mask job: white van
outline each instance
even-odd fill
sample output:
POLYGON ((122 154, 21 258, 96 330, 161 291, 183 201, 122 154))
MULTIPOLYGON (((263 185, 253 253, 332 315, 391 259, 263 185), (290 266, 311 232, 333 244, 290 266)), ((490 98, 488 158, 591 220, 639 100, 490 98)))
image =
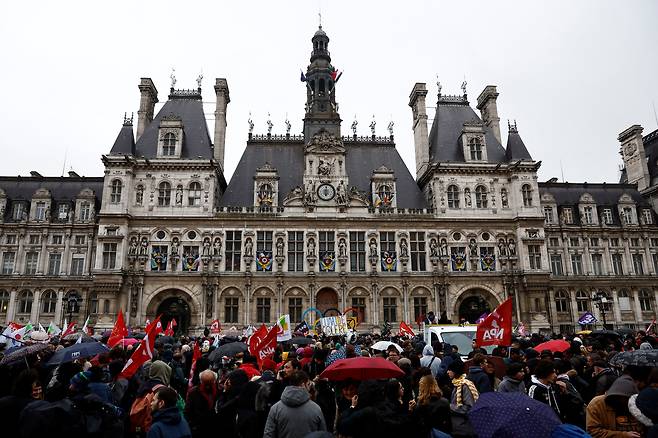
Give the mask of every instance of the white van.
MULTIPOLYGON (((431 345, 437 341, 447 343, 458 347, 459 354, 464 358, 473 350, 472 341, 475 339, 477 327, 476 325, 467 325, 463 326, 457 325, 435 325, 425 324, 423 328, 424 334, 424 340, 426 344, 431 345)), ((493 346, 484 347, 490 355, 495 347, 493 346)))

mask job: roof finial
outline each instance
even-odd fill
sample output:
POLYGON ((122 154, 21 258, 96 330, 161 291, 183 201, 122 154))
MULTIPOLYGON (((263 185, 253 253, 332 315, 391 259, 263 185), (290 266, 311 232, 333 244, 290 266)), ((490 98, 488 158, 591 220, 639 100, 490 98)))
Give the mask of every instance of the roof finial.
POLYGON ((322 29, 322 20, 321 11, 321 7, 319 7, 318 18, 319 16, 319 29, 322 29))
POLYGON ((172 67, 170 76, 171 82, 171 87, 169 87, 173 90, 175 86, 176 82, 175 69, 176 68, 172 67))
POLYGON ((203 78, 203 74, 202 69, 196 80, 197 84, 199 89, 201 89, 201 86, 203 78))
POLYGON ((439 80, 438 74, 436 75, 437 81, 436 80, 437 90, 437 94, 440 99, 441 95, 442 86, 439 80))
POLYGON ((511 133, 518 133, 516 120, 514 120, 513 124, 511 123, 509 119, 508 120, 508 132, 511 133))
POLYGON ((371 130, 371 133, 373 137, 375 136, 375 132, 376 124, 375 116, 373 113, 373 119, 370 124, 369 126, 371 130))
POLYGON ((461 88, 463 92, 464 96, 466 96, 467 92, 466 85, 467 87, 467 82, 465 78, 461 85, 461 88))
POLYGON ((251 112, 249 112, 248 124, 249 128, 249 134, 252 134, 254 126, 254 124, 251 117, 251 112))
POLYGON ((131 113, 131 117, 129 118, 127 117, 127 113, 124 113, 124 120, 123 125, 126 126, 132 126, 133 122, 134 113, 131 113))
POLYGON ((391 137, 393 137, 393 132, 394 122, 391 120, 389 123, 387 128, 391 137))
POLYGON ((286 135, 289 135, 290 133, 291 128, 291 124, 289 120, 288 119, 288 115, 286 112, 286 118, 284 124, 285 122, 286 128, 286 135))
POLYGON ((273 124, 270 117, 270 113, 268 111, 268 118, 267 122, 268 130, 268 135, 271 135, 272 130, 273 126, 273 124))
POLYGON ((357 118, 357 116, 356 113, 353 121, 351 125, 351 128, 353 132, 353 135, 356 136, 357 134, 357 127, 358 123, 357 118))

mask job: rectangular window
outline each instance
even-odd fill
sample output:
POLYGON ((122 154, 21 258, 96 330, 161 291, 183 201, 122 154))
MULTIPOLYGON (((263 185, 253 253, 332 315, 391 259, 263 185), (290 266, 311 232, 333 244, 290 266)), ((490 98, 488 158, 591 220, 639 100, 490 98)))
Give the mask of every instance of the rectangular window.
POLYGON ((410 232, 410 240, 411 248, 410 246, 411 269, 415 272, 422 271, 426 271, 426 251, 425 232, 410 232))
POLYGON ((601 215, 603 224, 612 224, 613 222, 612 213, 612 209, 608 208, 604 208, 601 215))
POLYGON ((266 323, 270 323, 271 298, 257 298, 257 322, 266 323))
POLYGON ((351 301, 352 301, 352 303, 351 307, 353 307, 357 313, 358 314, 358 318, 361 322, 365 322, 367 318, 366 317, 366 299, 363 297, 353 297, 351 301))
POLYGON ((199 247, 197 246, 183 246, 182 267, 182 271, 191 272, 198 271, 199 265, 200 264, 199 247))
POLYGON ((569 241, 569 246, 574 247, 578 247, 580 243, 579 238, 577 237, 573 238, 570 238, 569 241))
POLYGON ((240 271, 241 265, 241 250, 242 238, 241 231, 226 231, 226 238, 225 261, 225 271, 240 271))
POLYGON ((288 272, 302 272, 304 269, 304 231, 288 231, 288 272))
POLYGON ((71 262, 71 270, 70 275, 75 276, 79 276, 83 275, 85 258, 82 256, 78 255, 74 255, 71 262))
POLYGON ((633 223, 632 210, 630 207, 624 207, 622 210, 622 219, 624 224, 631 224, 633 223))
POLYGON ((301 322, 302 318, 302 297, 292 297, 288 299, 288 314, 289 312, 291 322, 297 323, 301 322))
POLYGON ((643 259, 643 255, 641 254, 632 254, 632 258, 634 270, 636 275, 644 275, 643 259))
POLYGON ((61 235, 53 235, 52 238, 52 244, 59 245, 61 245, 63 241, 63 236, 61 235))
POLYGON ((117 243, 103 243, 102 262, 102 269, 116 269, 116 261, 117 243))
POLYGON ((612 260, 613 271, 615 275, 623 275, 624 270, 623 269, 623 255, 621 254, 612 254, 611 258, 612 260))
POLYGON ((597 238, 590 238, 590 246, 594 247, 598 247, 599 245, 599 239, 597 238))
POLYGON ((563 217, 563 222, 566 224, 572 224, 573 222, 573 214, 572 210, 569 206, 568 208, 564 208, 562 209, 563 217))
POLYGON ((549 238, 549 246, 554 247, 558 247, 559 245, 559 238, 554 237, 550 237, 552 238, 549 238))
POLYGON ((29 244, 32 245, 40 244, 41 238, 41 236, 39 235, 29 235, 29 244))
POLYGON ((613 247, 619 247, 620 245, 620 243, 619 238, 610 238, 610 246, 613 247))
MULTIPOLYGON (((653 247, 658 247, 658 238, 650 238, 650 246, 653 247)), ((9 239, 7 239, 8 241, 9 244, 9 239)), ((8 238, 10 237, 8 236, 7 236, 8 238)))
POLYGON ((225 323, 238 323, 239 311, 239 297, 226 297, 225 300, 225 323))
POLYGON ((82 202, 80 205, 79 220, 82 221, 88 221, 90 218, 91 210, 91 206, 89 202, 82 202))
POLYGON ((653 222, 653 218, 652 213, 650 209, 643 209, 642 212, 644 224, 652 224, 653 222))
POLYGON ((48 268, 48 275, 59 275, 61 267, 62 253, 49 253, 48 268))
POLYGON ((590 206, 584 208, 584 220, 586 224, 593 224, 593 208, 590 206))
POLYGON ((15 258, 16 253, 14 252, 4 252, 3 256, 2 273, 4 275, 8 275, 12 274, 14 270, 15 258))
POLYGON ((543 210, 544 210, 545 221, 548 225, 554 223, 554 219, 553 208, 550 206, 545 206, 543 210))
POLYGON ((579 254, 572 254, 571 257, 571 264, 573 275, 583 275, 582 256, 579 254))
POLYGON ((530 269, 541 269, 541 250, 539 245, 528 245, 528 253, 530 269))
POLYGON ((551 260, 551 268, 552 274, 556 276, 560 276, 564 275, 563 267, 562 262, 562 256, 558 254, 552 254, 550 258, 551 260))
POLYGON ((350 270, 353 272, 365 272, 366 268, 365 234, 365 232, 349 232, 350 246, 350 270))
POLYGON ((593 274, 596 275, 603 275, 603 268, 602 255, 600 254, 592 254, 591 256, 592 260, 593 274))
POLYGON ((657 253, 653 253, 652 256, 654 271, 654 273, 658 274, 658 255, 657 253))
POLYGON ((58 207, 58 219, 62 220, 67 219, 69 211, 69 205, 67 204, 59 204, 58 207))
POLYGON ((153 245, 151 248, 151 260, 150 264, 151 268, 151 271, 167 271, 168 251, 168 245, 153 245))
POLYGON ((256 242, 256 255, 258 258, 256 261, 256 267, 257 271, 271 271, 273 262, 272 246, 273 232, 271 231, 257 231, 256 242))
POLYGON ((75 237, 74 244, 77 245, 84 245, 86 236, 84 235, 76 235, 75 237))
POLYGON ((39 253, 35 252, 27 252, 25 258, 25 275, 32 275, 36 274, 38 263, 39 253))
POLYGON ((639 247, 640 245, 640 239, 638 238, 631 238, 630 241, 630 246, 633 247, 639 247))
POLYGON ((35 215, 35 219, 41 221, 45 220, 46 204, 45 202, 37 202, 36 204, 35 215))
POLYGON ((414 321, 419 321, 427 315, 427 297, 413 297, 414 315, 414 321))
POLYGON ((18 202, 13 204, 12 211, 12 216, 13 220, 17 221, 24 220, 26 217, 26 207, 24 203, 22 202, 18 202))
POLYGON ((17 242, 17 236, 14 234, 8 234, 6 237, 6 244, 9 245, 15 245, 17 242))
POLYGON ((335 271, 335 237, 333 231, 321 231, 318 233, 319 239, 319 255, 318 260, 320 271, 335 271))
POLYGON ((397 306, 396 298, 392 297, 383 297, 383 314, 385 322, 392 322, 397 321, 397 316, 396 312, 397 306))

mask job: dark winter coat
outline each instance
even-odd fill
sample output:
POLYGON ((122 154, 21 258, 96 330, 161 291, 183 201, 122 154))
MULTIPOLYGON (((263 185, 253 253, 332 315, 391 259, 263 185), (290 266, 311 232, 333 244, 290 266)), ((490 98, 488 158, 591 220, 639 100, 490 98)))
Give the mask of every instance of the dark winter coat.
POLYGON ((389 402, 384 401, 374 406, 370 406, 362 408, 349 408, 341 414, 337 426, 337 433, 348 436, 354 438, 397 438, 409 436, 410 426, 409 416, 405 414, 401 415, 397 414, 389 402))
POLYGON ((192 436, 190 428, 186 420, 182 417, 178 408, 176 406, 156 411, 152 416, 153 422, 146 438, 187 438, 192 436))
POLYGON ((492 385, 490 380, 487 374, 483 371, 481 367, 470 367, 467 379, 473 382, 477 389, 480 394, 493 391, 492 385))
POLYGON ((303 437, 308 434, 315 431, 325 431, 326 427, 323 415, 319 406, 314 402, 310 400, 310 395, 305 388, 294 386, 289 386, 284 389, 280 401, 273 405, 268 416, 265 428, 264 437, 271 438, 292 438, 303 437))
POLYGON ((447 433, 451 433, 451 422, 450 403, 444 398, 432 397, 429 403, 424 405, 417 405, 411 416, 411 421, 417 433, 413 436, 423 437, 427 437, 432 429, 437 429, 447 433))
POLYGON ((559 417, 561 417, 561 412, 557 401, 555 389, 552 385, 546 385, 542 383, 533 375, 531 378, 531 384, 528 390, 528 395, 532 398, 548 405, 554 410, 559 417))
POLYGON ((508 376, 504 376, 503 380, 498 387, 498 392, 517 392, 521 393, 526 394, 525 384, 523 380, 517 380, 512 378, 508 376))
POLYGON ((189 391, 185 408, 185 415, 188 421, 193 437, 206 437, 212 435, 215 417, 214 405, 216 401, 212 394, 203 394, 199 386, 195 386, 189 391))

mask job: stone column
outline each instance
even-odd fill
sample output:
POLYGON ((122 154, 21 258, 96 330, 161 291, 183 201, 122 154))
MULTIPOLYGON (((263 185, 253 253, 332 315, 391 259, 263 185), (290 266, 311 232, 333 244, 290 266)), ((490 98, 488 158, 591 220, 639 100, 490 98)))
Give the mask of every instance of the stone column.
POLYGON ((63 303, 64 289, 60 288, 57 292, 57 299, 54 318, 54 322, 59 325, 60 323, 61 325, 62 317, 63 303))
MULTIPOLYGON (((87 252, 85 260, 85 269, 82 275, 89 275, 94 267, 92 263, 92 251, 93 237, 94 237, 93 233, 87 233, 87 252)), ((102 247, 99 242, 99 249, 98 253, 102 253, 102 247)))
POLYGON ((644 258, 646 261, 646 267, 647 265, 646 273, 649 275, 657 275, 653 262, 649 244, 650 244, 649 238, 645 239, 644 240, 644 258))
POLYGON ((19 233, 18 238, 18 248, 16 254, 15 264, 14 269, 14 273, 18 273, 20 274, 24 273, 25 253, 24 248, 25 250, 25 242, 26 235, 23 233, 19 233))
POLYGON ((137 288, 137 315, 136 317, 137 325, 141 325, 143 321, 145 321, 144 317, 145 315, 145 310, 143 307, 143 282, 141 281, 134 286, 137 288))
POLYGON ((613 301, 612 305, 612 309, 614 317, 614 320, 615 326, 619 326, 621 324, 622 320, 621 315, 621 311, 619 305, 618 296, 618 292, 616 288, 611 288, 612 300, 613 301))
POLYGON ((634 317, 635 322, 641 326, 644 322, 643 320, 642 313, 639 300, 639 289, 632 289, 632 294, 634 302, 634 307, 635 319, 634 317))
POLYGON ((8 324, 14 320, 16 308, 16 304, 17 292, 16 290, 12 290, 11 292, 10 290, 10 300, 9 305, 7 311, 6 323, 8 324))
POLYGON ((410 321, 409 320, 409 284, 407 280, 403 279, 402 285, 403 301, 403 320, 406 322, 410 321))
POLYGON ((40 303, 41 290, 38 288, 34 290, 32 307, 30 316, 30 320, 35 327, 38 326, 39 311, 40 303))
POLYGON ((37 275, 47 273, 48 265, 49 261, 49 255, 46 249, 48 236, 41 234, 41 245, 38 263, 36 273, 37 275))
POLYGON ((624 238, 626 239, 622 239, 623 245, 623 253, 624 255, 626 272, 630 274, 636 275, 636 273, 633 267, 632 258, 630 251, 629 245, 630 245, 629 239, 624 238))
POLYGON ((65 242, 64 252, 63 250, 62 259, 59 275, 63 276, 70 272, 71 262, 71 256, 70 245, 71 233, 67 232, 64 237, 65 242))
POLYGON ((549 323, 554 331, 559 332, 559 325, 560 322, 558 318, 557 309, 555 298, 555 293, 553 289, 549 287, 548 291, 548 295, 550 310, 550 314, 549 323), (557 328, 558 330, 554 330, 557 328))
POLYGON ((576 291, 572 289, 567 289, 568 295, 569 293, 570 303, 572 322, 572 324, 576 325, 578 320, 580 316, 578 310, 577 302, 576 297, 576 291))

